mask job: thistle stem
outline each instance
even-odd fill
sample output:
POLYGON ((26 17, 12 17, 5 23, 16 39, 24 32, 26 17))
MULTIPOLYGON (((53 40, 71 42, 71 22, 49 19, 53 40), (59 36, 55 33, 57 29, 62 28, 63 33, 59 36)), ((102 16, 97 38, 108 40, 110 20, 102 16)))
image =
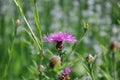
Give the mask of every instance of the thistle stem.
POLYGON ((88 64, 89 74, 91 78, 91 80, 94 80, 93 70, 91 66, 92 66, 92 64, 88 64))
POLYGON ((116 80, 116 63, 115 54, 113 52, 112 54, 113 66, 113 80, 116 80))
POLYGON ((70 48, 69 56, 71 56, 74 50, 79 43, 84 39, 87 34, 87 31, 83 32, 85 33, 82 33, 78 41, 79 42, 74 43, 71 49, 70 48))

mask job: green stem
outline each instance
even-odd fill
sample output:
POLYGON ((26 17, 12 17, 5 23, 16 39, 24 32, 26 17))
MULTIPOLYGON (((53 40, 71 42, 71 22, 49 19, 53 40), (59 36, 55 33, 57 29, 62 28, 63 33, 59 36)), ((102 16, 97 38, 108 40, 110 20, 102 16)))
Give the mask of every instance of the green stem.
POLYGON ((37 38, 34 33, 32 29, 25 16, 21 7, 18 2, 18 0, 14 0, 15 3, 18 7, 22 17, 26 23, 32 35, 38 46, 41 51, 41 47, 37 38))
POLYGON ((60 58, 61 56, 62 58, 63 53, 62 55, 62 51, 59 51, 60 58))
POLYGON ((82 33, 78 41, 74 44, 70 50, 69 55, 70 56, 71 56, 74 50, 79 43, 84 39, 86 34, 87 34, 87 31, 83 32, 85 33, 82 33))
POLYGON ((39 80, 42 80, 42 72, 40 72, 39 76, 39 80))
POLYGON ((91 80, 94 80, 93 70, 91 66, 93 65, 89 63, 88 64, 89 74, 91 78, 91 80))
POLYGON ((115 53, 112 53, 113 66, 113 80, 116 80, 116 64, 115 53))
POLYGON ((38 3, 34 3, 34 19, 38 30, 40 35, 40 42, 38 42, 42 45, 40 46, 43 47, 42 41, 43 43, 42 39, 42 35, 41 26, 39 22, 40 22, 38 13, 37 4, 38 3))
POLYGON ((15 25, 14 28, 14 32, 13 39, 11 43, 10 49, 8 49, 8 54, 9 56, 8 61, 6 65, 4 70, 3 79, 6 79, 8 75, 8 69, 10 65, 11 59, 12 61, 13 52, 14 44, 16 35, 17 25, 15 25))

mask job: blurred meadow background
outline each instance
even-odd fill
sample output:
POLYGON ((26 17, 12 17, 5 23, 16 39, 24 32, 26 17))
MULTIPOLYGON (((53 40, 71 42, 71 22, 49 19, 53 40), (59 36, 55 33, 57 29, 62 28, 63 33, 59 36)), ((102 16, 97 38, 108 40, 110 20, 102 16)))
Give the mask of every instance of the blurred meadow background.
MULTIPOLYGON (((72 33, 78 40, 83 30, 84 23, 88 23, 89 25, 89 29, 83 40, 77 45, 74 51, 74 52, 64 64, 66 64, 72 60, 79 59, 78 55, 81 55, 84 59, 89 53, 93 55, 93 56, 97 56, 96 62, 95 64, 101 68, 95 68, 95 80, 113 80, 115 79, 110 79, 108 78, 112 78, 111 74, 107 73, 106 68, 109 67, 105 61, 104 61, 103 57, 106 56, 107 52, 112 41, 116 41, 120 42, 120 0, 16 0, 17 2, 18 1, 21 6, 25 16, 30 24, 32 29, 34 33, 38 39, 41 39, 40 32, 41 29, 42 35, 41 33, 42 36, 47 35, 54 32, 68 32, 72 33), (39 20, 40 29, 36 26, 35 15, 35 10, 38 10, 38 15, 37 17, 39 20)), ((0 0, 0 80, 47 80, 49 78, 39 79, 39 75, 38 66, 42 63, 45 67, 45 75, 50 78, 49 80, 55 80, 54 72, 48 69, 49 61, 51 54, 56 54, 55 51, 55 43, 46 43, 43 39, 43 43, 44 55, 48 58, 44 59, 38 54, 42 51, 40 51, 38 46, 35 41, 34 41, 30 31, 25 22, 19 10, 14 1, 14 0, 0 0), (43 62, 40 61, 42 60, 43 62)), ((70 75, 71 79, 72 80, 89 80, 86 72, 82 65, 81 60, 80 62, 74 63, 72 67, 72 71, 70 75)), ((120 80, 120 54, 118 54, 117 57, 117 61, 116 80, 120 80)), ((64 50, 68 53, 73 44, 64 43, 64 50)), ((111 66, 113 65, 112 63, 111 66)))

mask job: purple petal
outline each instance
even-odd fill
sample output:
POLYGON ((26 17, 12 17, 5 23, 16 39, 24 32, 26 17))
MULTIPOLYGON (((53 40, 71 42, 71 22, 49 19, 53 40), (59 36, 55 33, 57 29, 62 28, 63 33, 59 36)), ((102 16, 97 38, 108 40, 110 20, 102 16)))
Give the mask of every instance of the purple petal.
POLYGON ((70 74, 71 72, 71 68, 66 68, 64 71, 65 74, 70 74))
POLYGON ((73 35, 69 33, 59 32, 55 32, 53 33, 48 36, 44 36, 44 40, 47 42, 57 42, 62 41, 66 42, 73 43, 77 41, 75 37, 73 37, 73 35))

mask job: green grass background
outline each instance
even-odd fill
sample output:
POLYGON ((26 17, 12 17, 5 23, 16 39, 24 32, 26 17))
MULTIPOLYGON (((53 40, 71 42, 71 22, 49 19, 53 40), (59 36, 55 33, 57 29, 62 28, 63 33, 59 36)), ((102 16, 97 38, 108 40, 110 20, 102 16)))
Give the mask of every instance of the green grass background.
MULTIPOLYGON (((84 57, 89 53, 91 53, 94 55, 102 55, 102 50, 101 46, 108 48, 111 41, 115 40, 120 41, 120 1, 118 0, 37 0, 38 12, 41 27, 42 31, 42 37, 44 34, 48 34, 52 32, 62 31, 63 32, 69 32, 73 33, 76 38, 79 39, 81 32, 83 32, 83 23, 85 22, 89 23, 89 30, 87 35, 82 41, 76 48, 75 50, 79 53, 84 57)), ((34 40, 32 38, 30 33, 28 32, 29 30, 20 13, 18 8, 15 4, 13 0, 0 0, 0 80, 36 80, 38 79, 38 75, 37 66, 40 65, 40 56, 37 54, 40 52, 38 47, 34 40), (20 24, 16 26, 15 22, 18 18, 20 20, 20 24)), ((34 17, 34 1, 32 0, 19 0, 21 5, 23 9, 23 11, 28 21, 32 27, 33 31, 38 38, 40 38, 39 30, 37 28, 35 24, 34 17)), ((53 43, 45 43, 44 41, 44 51, 49 49, 54 52, 55 48, 53 43)), ((65 43, 65 50, 69 50, 72 45, 67 43, 65 43)), ((101 56, 98 61, 98 65, 102 65, 101 56)), ((51 55, 46 51, 44 55, 51 55)), ((120 70, 118 70, 118 76, 120 76, 120 70)), ((44 66, 48 64, 46 60, 44 66)), ((101 73, 97 75, 101 76, 101 73)), ((100 77, 98 80, 102 80, 100 77)), ((119 60, 118 58, 118 62, 119 64, 119 60)), ((80 73, 81 75, 84 73, 80 73)))

